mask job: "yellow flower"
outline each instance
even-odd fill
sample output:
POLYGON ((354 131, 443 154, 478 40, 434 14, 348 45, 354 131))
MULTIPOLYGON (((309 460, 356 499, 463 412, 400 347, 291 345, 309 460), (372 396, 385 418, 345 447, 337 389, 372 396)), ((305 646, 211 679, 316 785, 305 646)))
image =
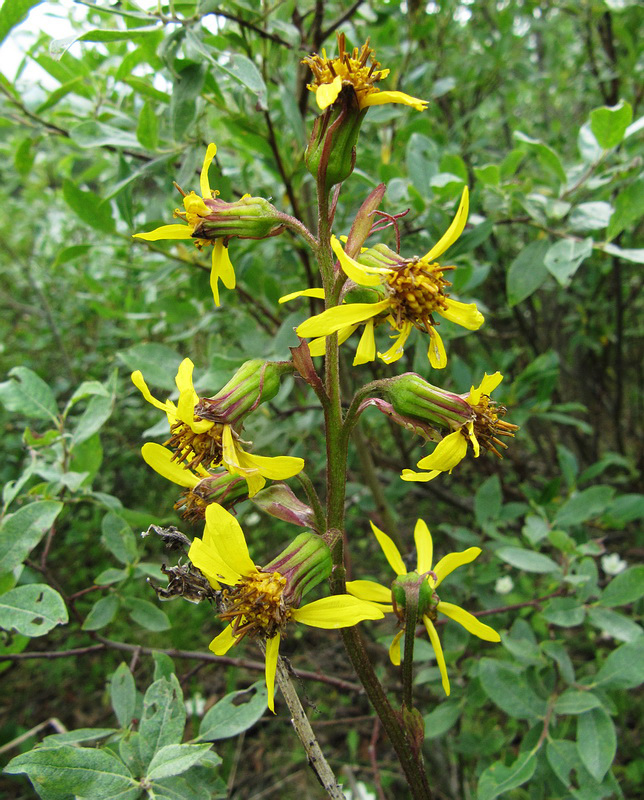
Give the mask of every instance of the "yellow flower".
POLYGON ((394 344, 385 352, 377 355, 387 363, 393 363, 403 355, 405 344, 413 328, 426 332, 430 338, 428 357, 433 368, 446 367, 447 359, 442 340, 436 329, 435 313, 470 330, 477 330, 485 320, 473 302, 468 304, 450 299, 445 290, 450 284, 444 277, 444 272, 454 267, 443 267, 434 261, 459 238, 464 228, 468 212, 468 190, 465 186, 455 218, 441 239, 421 258, 404 259, 381 245, 366 250, 360 257, 361 261, 373 264, 360 263, 346 254, 336 236, 331 237, 331 244, 343 270, 350 280, 361 286, 377 288, 377 295, 384 298, 372 303, 349 303, 330 308, 300 324, 295 332, 303 338, 316 337, 313 355, 324 353, 323 338, 337 331, 340 341, 344 341, 361 324, 365 324, 353 365, 366 363, 375 359, 376 348, 374 326, 385 319, 396 332, 394 344))
MULTIPOLYGON (((187 358, 180 363, 176 378, 179 397, 177 404, 169 400, 162 402, 153 397, 140 371, 132 373, 132 381, 148 402, 167 414, 172 436, 164 443, 174 450, 174 462, 188 470, 222 465, 231 475, 240 475, 246 480, 250 497, 254 496, 266 483, 266 478, 277 480, 288 478, 300 472, 304 466, 303 458, 283 456, 273 458, 251 455, 242 449, 238 434, 231 425, 202 418, 196 411, 200 400, 193 386, 192 375, 195 364, 187 358)), ((146 460, 154 469, 167 477, 167 457, 156 450, 149 451, 146 460)), ((189 474, 182 485, 192 488, 194 476, 189 474)), ((170 480, 179 483, 176 473, 170 480)))
MULTIPOLYGON (((457 568, 476 559, 482 551, 479 547, 471 547, 464 551, 451 553, 441 558, 433 569, 433 543, 430 531, 424 521, 420 519, 416 523, 414 534, 417 552, 417 568, 415 572, 426 581, 434 596, 429 610, 421 616, 435 653, 445 693, 450 695, 450 686, 441 644, 434 623, 439 612, 459 623, 469 632, 481 639, 492 642, 500 642, 500 635, 489 626, 482 623, 473 615, 456 605, 441 601, 435 591, 446 577, 457 568)), ((391 589, 373 581, 365 580, 347 582, 347 591, 358 598, 378 603, 384 612, 395 611, 391 589)), ((406 569, 400 552, 390 537, 371 523, 372 529, 383 551, 388 562, 397 576, 409 575, 411 571, 406 569)), ((401 663, 400 641, 404 631, 398 631, 389 649, 390 660, 397 665, 401 663)))
POLYGON ((138 238, 149 241, 166 240, 181 240, 192 239, 198 248, 213 245, 210 282, 216 306, 220 306, 218 283, 220 279, 228 289, 233 289, 236 284, 234 269, 228 255, 228 250, 222 237, 214 240, 194 236, 195 229, 201 226, 203 219, 212 214, 212 209, 206 204, 218 194, 210 189, 208 171, 217 151, 216 145, 212 143, 208 145, 202 168, 200 178, 201 198, 193 191, 183 197, 184 210, 175 209, 174 216, 184 220, 186 224, 171 224, 162 226, 150 232, 133 234, 133 238, 138 238))
POLYGON ((359 51, 356 47, 350 55, 345 49, 345 34, 338 34, 338 57, 331 59, 327 58, 326 52, 322 49, 322 55, 312 54, 301 61, 310 67, 314 78, 313 82, 306 87, 315 94, 317 104, 322 111, 334 103, 344 86, 352 86, 357 97, 360 109, 382 104, 396 103, 408 105, 419 111, 423 111, 429 106, 427 102, 398 91, 380 91, 374 84, 387 77, 390 70, 380 69, 380 65, 374 58, 374 50, 369 47, 369 39, 359 51))
POLYGON ((473 418, 441 440, 432 453, 419 461, 416 466, 429 472, 417 473, 408 469, 404 469, 401 476, 403 480, 414 482, 429 482, 442 472, 450 472, 466 455, 469 443, 472 447, 475 459, 479 457, 482 445, 484 449, 492 451, 497 457, 503 458, 497 447, 507 448, 506 444, 497 437, 501 436, 512 437, 519 426, 506 422, 501 418, 506 412, 505 407, 498 405, 490 399, 491 392, 501 383, 503 376, 498 371, 492 375, 486 374, 478 387, 472 386, 469 393, 463 397, 473 410, 473 418))
POLYGON ((266 679, 269 708, 274 711, 274 686, 280 639, 288 623, 292 621, 319 628, 336 629, 352 626, 365 619, 381 619, 385 614, 373 604, 348 595, 337 595, 323 598, 299 607, 298 592, 293 593, 289 578, 277 571, 262 570, 256 566, 250 557, 242 529, 236 519, 218 504, 210 504, 206 511, 206 522, 203 539, 195 538, 189 552, 189 559, 217 589, 221 583, 229 587, 222 592, 220 618, 231 623, 210 643, 210 649, 218 655, 223 655, 247 635, 259 638, 265 642, 266 654, 266 679))

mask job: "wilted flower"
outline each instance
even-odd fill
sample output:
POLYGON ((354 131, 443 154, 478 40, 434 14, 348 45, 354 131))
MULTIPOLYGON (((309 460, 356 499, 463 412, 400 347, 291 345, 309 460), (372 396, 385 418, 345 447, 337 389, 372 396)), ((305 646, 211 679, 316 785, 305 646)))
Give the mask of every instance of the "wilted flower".
MULTIPOLYGON (((486 641, 497 642, 501 639, 497 632, 460 607, 440 600, 435 591, 446 577, 457 568, 476 559, 482 551, 479 547, 471 547, 464 551, 451 553, 441 558, 433 569, 433 540, 425 522, 420 519, 416 523, 414 534, 417 552, 417 569, 411 572, 406 569, 400 552, 390 537, 371 523, 372 529, 390 565, 398 577, 391 588, 372 581, 362 580, 347 582, 346 586, 349 593, 361 599, 377 603, 386 612, 395 612, 403 624, 405 619, 404 606, 399 601, 404 595, 400 579, 405 578, 407 583, 415 578, 421 593, 425 595, 423 605, 419 610, 433 648, 442 679, 442 684, 446 694, 450 695, 450 686, 441 644, 434 623, 439 612, 459 623, 469 632, 486 641)), ((396 634, 388 652, 393 664, 401 664, 400 642, 404 629, 396 634)))

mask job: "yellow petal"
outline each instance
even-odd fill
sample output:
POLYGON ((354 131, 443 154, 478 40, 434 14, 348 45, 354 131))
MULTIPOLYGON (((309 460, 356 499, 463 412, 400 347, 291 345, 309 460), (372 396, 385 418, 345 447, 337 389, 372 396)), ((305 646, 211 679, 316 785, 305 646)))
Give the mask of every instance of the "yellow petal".
POLYGON ((409 322, 403 322, 402 326, 394 342, 389 349, 384 353, 378 353, 379 358, 388 364, 393 363, 402 357, 404 350, 404 346, 409 336, 412 329, 412 324, 409 322))
POLYGON ((389 299, 375 303, 359 303, 342 305, 328 309, 320 314, 310 318, 298 326, 295 333, 304 338, 326 336, 348 326, 361 323, 377 315, 391 305, 389 299))
POLYGON ((433 624, 427 616, 423 616, 423 620, 436 656, 437 664, 440 670, 443 689, 448 697, 450 693, 450 686, 444 657, 439 637, 433 624))
POLYGON ((292 477, 300 472, 304 467, 305 463, 303 458, 287 456, 267 457, 244 453, 244 464, 252 468, 256 468, 262 476, 271 480, 281 480, 292 477))
POLYGON ((470 405, 475 406, 479 403, 482 395, 490 395, 502 381, 504 376, 498 371, 491 375, 485 374, 479 386, 477 387, 472 386, 467 400, 470 405))
MULTIPOLYGON (((193 191, 191 192, 183 198, 183 204, 186 212, 193 217, 206 217, 211 213, 211 209, 205 204, 203 198, 199 196, 193 191)), ((190 223, 192 221, 189 216, 188 218, 190 223)), ((194 221, 197 222, 196 218, 194 221)))
POLYGON ((143 458, 147 464, 163 477, 181 486, 189 488, 193 488, 201 481, 196 475, 173 459, 173 455, 171 451, 161 445, 154 443, 145 443, 141 450, 143 458))
POLYGON ((266 684, 268 692, 268 708, 275 714, 274 704, 275 680, 280 641, 280 634, 279 632, 266 641, 265 650, 265 659, 266 657, 265 670, 266 684))
POLYGON ((216 637, 212 641, 209 646, 209 649, 218 655, 225 655, 232 646, 236 644, 236 639, 232 631, 232 627, 229 625, 216 637))
POLYGON ((448 307, 445 309, 441 309, 437 312, 445 318, 469 330, 478 330, 484 322, 484 317, 477 308, 475 303, 471 303, 467 304, 448 298, 446 302, 448 307))
POLYGON ((362 335, 359 342, 355 357, 353 362, 353 366, 361 365, 373 361, 376 354, 376 348, 374 330, 374 322, 371 318, 366 324, 362 335))
POLYGON ((179 393, 179 398, 177 406, 177 412, 178 418, 186 424, 190 424, 194 422, 194 409, 199 400, 199 398, 194 388, 192 377, 194 368, 194 364, 189 358, 185 358, 180 365, 175 380, 179 393))
POLYGON ((459 430, 450 434, 441 440, 431 454, 421 459, 417 464, 420 469, 431 470, 449 471, 455 466, 465 457, 467 450, 467 441, 459 430))
POLYGON ((391 538, 371 522, 370 523, 371 527, 389 564, 397 575, 405 575, 408 571, 405 566, 402 558, 398 549, 391 538))
POLYGON ((359 599, 347 594, 348 595, 338 595, 322 598, 292 611, 292 618, 298 622, 314 627, 328 629, 336 629, 353 626, 359 622, 367 619, 374 620, 383 618, 384 614, 376 605, 359 599))
POLYGON ((428 349, 428 358, 432 367, 436 369, 441 369, 445 367, 447 363, 446 351, 442 340, 435 327, 430 327, 430 343, 428 349))
POLYGON ((434 588, 439 586, 442 581, 457 568, 463 565, 470 563, 480 555, 481 551, 480 547, 471 547, 464 551, 451 553, 443 557, 435 566, 434 570, 437 580, 434 588))
POLYGON ((167 413, 168 413, 168 402, 164 403, 153 397, 142 375, 141 371, 137 370, 131 374, 131 380, 136 387, 142 394, 145 400, 147 401, 157 408, 167 413))
POLYGON ((412 107, 418 111, 424 111, 428 106, 428 102, 411 96, 398 91, 379 91, 368 94, 361 99, 360 104, 361 108, 383 104, 393 103, 402 104, 412 107))
POLYGON ((209 535, 208 542, 214 546, 219 557, 229 568, 240 576, 256 574, 257 569, 249 555, 247 546, 243 532, 235 517, 217 503, 210 503, 206 509, 206 524, 209 535))
POLYGON ((483 640, 493 642, 500 642, 500 635, 491 627, 479 621, 475 616, 456 605, 442 601, 438 603, 437 610, 460 624, 469 632, 483 640))
POLYGON ((414 531, 414 536, 417 553, 417 570, 420 575, 431 570, 433 558, 433 542, 431 534, 426 524, 422 519, 418 519, 414 531))
POLYGON ((376 286, 382 284, 382 276, 387 274, 391 271, 385 269, 371 268, 366 267, 360 264, 345 253, 339 240, 335 236, 331 236, 331 244, 333 251, 338 259, 343 270, 348 277, 356 284, 366 286, 376 286))
POLYGON ((188 239, 192 239, 192 229, 190 225, 174 224, 169 224, 157 228, 152 231, 145 233, 139 233, 133 234, 133 238, 139 238, 148 241, 188 239))
POLYGON ((229 473, 242 476, 246 481, 248 485, 249 497, 253 497, 259 491, 262 489, 266 482, 264 477, 260 474, 259 469, 250 459, 249 454, 245 453, 233 436, 230 426, 224 426, 222 443, 223 445, 222 462, 229 473))
POLYGON ((234 289, 236 284, 236 280, 233 266, 229 258, 228 249, 224 244, 222 239, 217 239, 214 244, 211 263, 210 284, 216 306, 220 305, 219 299, 218 282, 220 279, 228 289, 234 289))
POLYGON ((325 293, 323 288, 311 288, 290 293, 279 298, 278 303, 282 304, 303 296, 306 297, 312 297, 320 299, 325 299, 325 293))
POLYGON ((200 176, 200 189, 202 197, 205 198, 210 199, 212 196, 208 175, 209 168, 217 152, 217 148, 214 143, 210 143, 207 148, 200 176))
POLYGON ((317 87, 316 92, 316 101, 320 109, 324 110, 336 100, 342 88, 342 79, 339 75, 329 84, 323 84, 317 87))
POLYGON ((424 261, 433 262, 453 244, 460 236, 465 226, 469 210, 469 190, 465 185, 458 209, 454 218, 448 229, 438 242, 430 250, 423 258, 424 261))
POLYGON ((371 580, 355 580, 346 582, 346 588, 348 593, 360 599, 378 603, 391 605, 391 589, 371 580))
MULTIPOLYGON (((326 349, 326 335, 318 338, 314 339, 309 342, 309 349, 311 357, 321 356, 325 355, 326 349)), ((338 331, 338 345, 340 345, 349 338, 358 327, 358 325, 350 325, 343 328, 338 331)))
POLYGON ((434 470, 430 472, 417 473, 409 469, 404 469, 401 474, 401 479, 408 482, 429 482, 441 474, 441 470, 434 470))
POLYGON ((404 634, 404 630, 401 630, 395 635, 389 648, 389 656, 391 661, 394 665, 399 666, 401 662, 401 652, 400 643, 401 639, 404 634))
POLYGON ((188 555, 190 560, 207 578, 213 587, 218 588, 220 582, 230 586, 238 584, 240 578, 239 574, 222 561, 213 542, 213 535, 206 527, 203 540, 197 537, 192 541, 188 555))

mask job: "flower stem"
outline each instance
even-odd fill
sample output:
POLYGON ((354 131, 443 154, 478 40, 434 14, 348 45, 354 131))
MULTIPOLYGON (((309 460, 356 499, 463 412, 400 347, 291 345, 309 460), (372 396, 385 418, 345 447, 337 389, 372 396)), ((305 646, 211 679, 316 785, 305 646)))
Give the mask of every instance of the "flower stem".
POLYGON ((408 602, 405 612, 405 625, 404 648, 402 668, 403 698, 403 703, 410 711, 413 707, 413 693, 412 689, 413 681, 413 664, 415 637, 415 631, 418 619, 418 609, 416 604, 408 602))

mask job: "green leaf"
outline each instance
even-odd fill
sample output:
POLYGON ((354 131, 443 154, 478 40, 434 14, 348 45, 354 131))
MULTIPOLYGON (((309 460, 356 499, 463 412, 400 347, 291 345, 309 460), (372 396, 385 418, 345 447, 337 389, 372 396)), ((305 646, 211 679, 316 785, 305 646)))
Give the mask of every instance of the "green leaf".
POLYGON ((0 400, 8 411, 17 412, 28 417, 58 422, 58 409, 54 395, 47 383, 31 370, 25 367, 18 366, 11 369, 7 375, 14 379, 0 383, 0 400))
POLYGON ((114 233, 115 225, 110 205, 93 192, 83 190, 66 178, 63 182, 63 196, 66 202, 81 220, 90 226, 103 233, 114 233))
POLYGON ((155 111, 155 107, 150 101, 146 101, 141 110, 136 131, 137 138, 141 145, 148 150, 156 150, 158 143, 158 123, 155 111))
POLYGON ((216 703, 204 716, 201 723, 197 740, 215 741, 235 736, 251 727, 260 719, 267 707, 267 690, 264 679, 255 683, 246 690, 228 694, 216 703))
POLYGON ((497 761, 485 770, 480 777, 477 790, 477 800, 491 800, 525 783, 532 778, 537 764, 536 753, 528 752, 519 756, 513 764, 506 767, 502 761, 497 761))
POLYGON ((500 169, 498 165, 494 164, 489 164, 481 167, 475 167, 473 171, 476 179, 487 185, 491 185, 498 186, 500 182, 500 169))
POLYGON ((167 630, 172 626, 166 613, 149 601, 133 597, 127 599, 126 603, 131 619, 146 629, 157 632, 167 630))
POLYGON ((569 285, 572 277, 577 271, 582 262, 592 253, 593 245, 593 240, 589 238, 580 242, 567 238, 561 240, 549 247, 544 259, 545 267, 555 278, 561 286, 565 287, 569 285))
POLYGON ((93 741, 104 738, 118 732, 115 728, 81 728, 69 732, 49 735, 44 738, 42 744, 48 747, 76 744, 84 742, 93 741))
POLYGON ((484 690, 490 699, 500 708, 512 717, 531 719, 543 717, 546 709, 546 702, 536 694, 532 687, 528 684, 526 673, 517 666, 508 662, 485 658, 480 661, 479 676, 484 690))
POLYGON ((136 701, 136 689, 134 679, 128 666, 123 661, 112 675, 110 682, 110 696, 112 707, 121 728, 128 728, 131 724, 135 713, 136 701))
POLYGON ((105 547, 123 564, 129 564, 136 560, 138 554, 137 541, 128 523, 116 513, 109 511, 103 518, 101 527, 102 531, 101 540, 105 547))
POLYGON ((558 155, 551 148, 540 141, 530 137, 516 130, 513 134, 514 138, 526 149, 534 153, 537 157, 542 165, 552 171, 563 185, 567 182, 567 178, 558 155))
POLYGON ((557 663, 561 676, 566 683, 571 684, 575 682, 575 674, 573 665, 569 655, 566 649, 562 643, 557 641, 543 641, 540 646, 543 652, 557 663))
POLYGON ((51 792, 61 792, 86 798, 101 798, 101 800, 134 800, 139 797, 140 789, 127 768, 117 757, 108 750, 92 748, 83 748, 65 745, 60 747, 35 749, 14 758, 4 770, 10 774, 26 774, 35 786, 51 792))
POLYGON ((151 781, 178 775, 186 771, 201 760, 204 753, 210 751, 211 745, 207 744, 170 744, 160 749, 154 756, 149 764, 146 777, 151 781))
POLYGON ((579 716, 577 726, 577 747, 581 760, 592 776, 598 781, 602 781, 612 763, 616 753, 616 737, 614 725, 608 713, 602 707, 591 710, 579 716))
POLYGON ((183 68, 176 77, 170 101, 170 117, 175 140, 180 141, 195 119, 198 101, 202 90, 205 77, 205 68, 200 64, 191 63, 183 68))
POLYGON ((644 248, 622 248, 613 244, 608 243, 600 246, 601 250, 609 255, 613 255, 624 260, 636 263, 644 263, 644 248))
POLYGON ((16 170, 23 178, 27 176, 31 170, 35 157, 34 140, 30 138, 25 138, 20 143, 15 151, 14 160, 14 166, 16 170))
POLYGON ((4 0, 0 12, 0 43, 2 43, 13 28, 18 25, 26 19, 30 10, 34 7, 40 4, 43 0, 4 0))
POLYGON ((632 642, 644 633, 644 629, 638 624, 627 616, 608 609, 595 607, 590 609, 588 613, 588 617, 590 622, 608 636, 623 642, 632 642))
POLYGON ((598 230, 606 228, 613 212, 613 208, 608 202, 601 201, 583 203, 576 207, 570 214, 568 221, 572 229, 578 231, 584 231, 598 230))
POLYGON ((165 746, 171 744, 179 744, 182 739, 186 716, 181 688, 175 675, 168 680, 164 678, 156 681, 147 690, 144 699, 142 716, 139 727, 139 746, 141 759, 146 766, 150 763, 155 753, 165 746))
POLYGON ((479 526, 483 526, 486 522, 498 519, 502 503, 502 499, 501 484, 498 475, 492 475, 483 482, 477 489, 474 500, 474 507, 476 520, 479 526))
POLYGON ((620 233, 644 215, 644 177, 641 177, 629 185, 617 195, 614 206, 614 210, 609 222, 606 237, 609 241, 613 239, 620 233))
POLYGON ((0 573, 9 572, 22 563, 32 549, 38 544, 45 532, 49 530, 63 507, 62 503, 54 501, 37 501, 21 508, 14 513, 5 517, 0 528, 0 573))
POLYGON ((114 400, 113 396, 106 397, 98 395, 94 395, 91 399, 83 413, 76 424, 72 437, 72 446, 75 446, 85 441, 98 432, 110 416, 113 410, 114 400))
POLYGON ((634 688, 644 681, 644 637, 638 637, 635 641, 624 644, 609 654, 594 680, 593 685, 605 688, 634 688))
POLYGON ((26 636, 35 637, 43 635, 58 625, 68 623, 68 614, 64 601, 60 594, 46 584, 27 584, 13 589, 0 596, 0 627, 9 631, 14 630, 26 636))
POLYGON ((128 577, 129 573, 126 569, 108 568, 97 575, 94 581, 98 586, 103 586, 122 581, 128 577))
POLYGON ((632 122, 633 111, 630 104, 622 100, 615 106, 609 107, 605 106, 594 110, 590 113, 590 127, 599 145, 605 150, 615 147, 621 142, 628 126, 632 122))
POLYGON ((569 791, 573 788, 569 775, 573 769, 579 772, 584 771, 575 742, 563 739, 550 739, 547 745, 547 759, 555 775, 559 778, 569 791))
POLYGON ((103 384, 98 381, 91 380, 89 381, 84 381, 79 385, 70 398, 67 403, 66 410, 74 406, 77 402, 88 397, 96 395, 108 397, 109 393, 103 384))
POLYGON ((624 605, 634 602, 644 595, 644 565, 641 565, 632 567, 617 575, 613 578, 604 590, 600 599, 600 605, 610 607, 624 605))
POLYGON ((120 360, 132 371, 140 370, 149 385, 176 392, 175 377, 177 370, 182 358, 175 350, 165 345, 153 343, 142 343, 134 346, 118 353, 120 360))
POLYGON ((160 29, 156 26, 150 26, 146 27, 121 29, 96 29, 87 31, 79 35, 75 35, 50 41, 50 54, 56 58, 60 59, 71 46, 73 44, 78 41, 99 42, 108 42, 132 40, 138 39, 147 34, 155 33, 160 29))
POLYGON ((506 292, 508 303, 512 308, 527 298, 539 289, 548 276, 544 260, 550 246, 547 241, 535 241, 526 246, 511 263, 506 276, 506 292))
POLYGON ((138 139, 131 132, 94 120, 88 120, 70 129, 70 138, 82 148, 94 148, 107 146, 119 148, 140 150, 138 139))
POLYGON ((610 504, 614 495, 615 491, 612 487, 598 485, 589 488, 574 495, 565 502, 558 511, 554 520, 555 524, 564 527, 576 525, 599 516, 610 504))
POLYGON ((554 711, 559 714, 580 714, 601 706, 601 701, 593 694, 589 692, 579 691, 573 689, 569 689, 562 694, 557 700, 554 705, 554 711))
POLYGON ((119 607, 119 601, 116 595, 109 595, 98 600, 90 610, 82 625, 82 630, 99 630, 106 626, 114 619, 119 607))
POLYGON ((495 554, 504 561, 519 569, 529 572, 542 573, 547 573, 560 571, 560 567, 557 563, 547 556, 543 554, 521 548, 509 546, 500 547, 495 554))
POLYGON ((563 627, 573 627, 582 623, 585 617, 586 612, 584 607, 574 598, 553 598, 544 608, 542 614, 545 619, 553 624, 563 627))
POLYGON ((171 677, 176 672, 174 664, 171 658, 167 654, 159 652, 153 652, 154 668, 154 681, 158 680, 161 678, 167 678, 169 681, 171 677))
POLYGON ((425 732, 426 738, 430 739, 440 737, 450 730, 460 717, 462 710, 460 703, 447 701, 441 703, 432 711, 424 716, 425 732))

